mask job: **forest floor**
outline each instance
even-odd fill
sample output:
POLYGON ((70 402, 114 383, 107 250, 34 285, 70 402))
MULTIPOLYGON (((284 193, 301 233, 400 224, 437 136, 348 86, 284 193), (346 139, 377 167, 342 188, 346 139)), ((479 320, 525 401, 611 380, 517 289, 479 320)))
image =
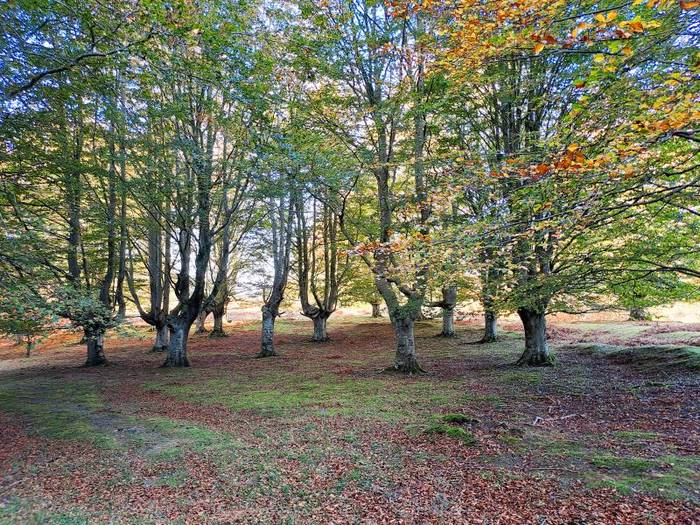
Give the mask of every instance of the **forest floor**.
POLYGON ((78 368, 85 356, 77 334, 55 335, 29 359, 8 341, 0 343, 0 524, 164 523, 336 523, 620 524, 700 523, 700 325, 673 323, 572 323, 552 325, 549 338, 558 358, 553 368, 529 369, 511 367, 524 344, 517 323, 505 323, 501 341, 484 345, 467 344, 480 338, 478 325, 459 324, 457 338, 437 338, 438 321, 419 322, 417 344, 426 375, 406 378, 380 372, 393 361, 392 327, 384 320, 340 317, 329 322, 331 341, 323 344, 310 343, 310 321, 279 321, 278 358, 253 359, 259 343, 258 324, 249 321, 227 326, 230 336, 221 340, 194 335, 190 343, 191 369, 158 369, 164 356, 148 352, 153 334, 146 327, 126 326, 107 338, 108 367, 78 368))

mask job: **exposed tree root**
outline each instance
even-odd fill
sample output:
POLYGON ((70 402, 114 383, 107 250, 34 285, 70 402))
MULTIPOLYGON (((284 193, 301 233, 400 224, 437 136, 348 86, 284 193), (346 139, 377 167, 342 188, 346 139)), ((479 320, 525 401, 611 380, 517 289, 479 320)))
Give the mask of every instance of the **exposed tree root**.
POLYGON ((515 363, 516 366, 544 367, 554 366, 555 357, 551 354, 546 355, 542 353, 530 353, 526 351, 515 363))

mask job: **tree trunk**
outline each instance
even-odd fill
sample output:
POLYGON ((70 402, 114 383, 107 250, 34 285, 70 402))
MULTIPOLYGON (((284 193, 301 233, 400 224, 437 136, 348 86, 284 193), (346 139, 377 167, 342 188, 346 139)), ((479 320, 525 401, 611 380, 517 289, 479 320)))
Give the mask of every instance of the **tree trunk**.
POLYGON ((195 334, 202 334, 207 332, 205 325, 206 319, 209 313, 205 311, 200 311, 197 317, 196 322, 196 329, 195 334))
POLYGON ((168 350, 169 342, 169 330, 166 324, 160 327, 156 327, 156 339, 154 344, 152 348, 152 352, 165 352, 168 350))
POLYGON ((323 316, 319 316, 314 318, 313 319, 314 328, 313 341, 316 342, 325 342, 329 340, 326 327, 327 321, 327 317, 323 316))
POLYGON ((443 306, 442 311, 442 331, 440 335, 444 337, 454 337, 455 333, 454 328, 454 308, 450 307, 444 308, 443 306))
POLYGON ((86 367, 93 366, 98 366, 107 363, 104 353, 104 336, 103 332, 98 334, 85 334, 87 347, 87 358, 85 364, 86 367))
POLYGON ((425 372, 417 360, 414 331, 414 319, 408 317, 394 320, 394 326, 397 343, 395 362, 393 369, 396 371, 408 374, 421 373, 425 372))
POLYGON ((262 332, 261 347, 260 351, 257 355, 257 357, 269 357, 277 355, 274 348, 274 328, 276 313, 272 309, 265 305, 262 310, 262 332))
POLYGON ((497 316, 495 312, 486 310, 484 313, 484 334, 481 343, 489 343, 497 341, 497 316))
POLYGON ((544 313, 524 308, 519 308, 518 314, 523 324, 525 335, 525 350, 516 363, 517 365, 538 366, 552 366, 554 359, 548 347, 546 332, 546 318, 544 313))
POLYGON ((35 341, 32 339, 27 339, 26 344, 26 357, 30 357, 31 353, 35 346, 35 341))
POLYGON ((642 307, 632 307, 629 312, 629 320, 638 321, 642 321, 649 320, 651 317, 646 310, 642 307))
POLYGON ((169 344, 167 348, 167 357, 162 367, 190 367, 187 355, 187 342, 189 334, 190 326, 185 320, 176 320, 168 323, 169 335, 169 344))
POLYGON ((229 337, 224 330, 223 323, 226 307, 223 308, 215 308, 213 312, 214 326, 212 331, 209 336, 210 338, 225 337, 229 337))
POLYGON ((381 318, 380 304, 378 303, 371 303, 372 308, 372 312, 371 317, 374 318, 381 318))

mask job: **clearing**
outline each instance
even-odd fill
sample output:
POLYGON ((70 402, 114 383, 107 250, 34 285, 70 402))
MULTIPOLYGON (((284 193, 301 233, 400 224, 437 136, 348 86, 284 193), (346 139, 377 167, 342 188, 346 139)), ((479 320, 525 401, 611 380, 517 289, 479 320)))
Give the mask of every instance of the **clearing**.
POLYGON ((331 343, 312 344, 310 321, 279 321, 277 358, 254 359, 260 336, 255 321, 227 326, 230 338, 191 337, 191 369, 158 369, 164 356, 148 352, 153 334, 144 327, 128 326, 109 336, 106 347, 109 366, 81 370, 84 352, 76 334, 55 335, 29 359, 7 340, 0 347, 0 524, 162 523, 602 523, 694 523, 700 511, 700 350, 700 325, 676 323, 559 323, 549 329, 558 364, 554 368, 525 369, 509 366, 521 352, 522 338, 516 324, 505 324, 500 342, 483 345, 466 344, 480 338, 479 326, 461 323, 454 339, 437 338, 438 321, 418 323, 419 355, 428 375, 407 378, 378 373, 393 359, 392 329, 386 321, 340 316, 329 320, 331 343))

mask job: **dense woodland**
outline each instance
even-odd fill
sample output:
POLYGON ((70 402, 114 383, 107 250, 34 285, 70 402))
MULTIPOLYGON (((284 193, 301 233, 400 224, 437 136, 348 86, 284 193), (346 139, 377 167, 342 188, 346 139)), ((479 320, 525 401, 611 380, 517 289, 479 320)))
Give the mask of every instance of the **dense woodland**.
POLYGON ((386 369, 411 374, 424 372, 413 326, 429 310, 441 309, 444 337, 454 336, 454 312, 459 303, 476 300, 483 307, 484 343, 498 339, 498 317, 517 312, 526 338, 519 365, 552 365, 555 359, 547 344, 546 324, 549 313, 622 309, 642 320, 650 306, 697 298, 700 261, 698 254, 700 167, 700 12, 694 0, 572 1, 522 1, 228 0, 159 2, 16 0, 0 7, 0 234, 0 328, 31 346, 53 329, 69 326, 83 330, 89 367, 110 359, 104 334, 134 313, 154 328, 153 352, 163 352, 163 367, 188 367, 187 339, 212 316, 215 336, 225 336, 222 319, 242 275, 261 276, 256 293, 263 303, 259 357, 275 356, 275 326, 284 298, 298 300, 315 342, 328 340, 326 323, 340 304, 366 303, 387 310, 396 340, 395 360, 386 369))

